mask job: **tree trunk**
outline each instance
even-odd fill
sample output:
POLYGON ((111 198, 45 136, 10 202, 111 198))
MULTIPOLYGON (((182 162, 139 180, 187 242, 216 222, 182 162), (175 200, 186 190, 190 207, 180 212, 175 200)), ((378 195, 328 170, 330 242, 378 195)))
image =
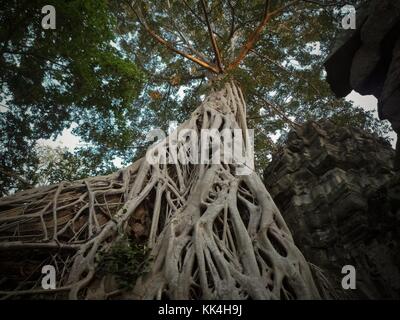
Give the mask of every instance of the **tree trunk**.
MULTIPOLYGON (((146 157, 112 175, 31 190, 0 200, 0 254, 8 259, 22 259, 15 249, 26 250, 37 249, 52 255, 56 261, 61 261, 58 270, 61 274, 57 291, 67 291, 70 298, 92 297, 87 289, 94 286, 97 270, 96 254, 108 250, 117 239, 130 232, 139 210, 145 210, 150 220, 146 237, 150 251, 150 271, 138 279, 132 292, 126 293, 125 298, 145 299, 314 299, 319 297, 307 263, 294 243, 291 235, 280 213, 262 182, 254 171, 247 175, 237 175, 237 170, 244 166, 240 163, 190 164, 188 153, 180 153, 177 158, 168 144, 169 139, 165 139, 157 144, 166 148, 168 156, 176 160, 174 164, 150 163, 146 157)), ((250 147, 246 124, 246 107, 241 91, 234 83, 227 83, 222 89, 213 91, 193 113, 190 119, 177 129, 178 133, 185 129, 193 130, 200 138, 202 129, 242 129, 246 149, 250 147)), ((27 282, 18 286, 19 291, 2 292, 3 295, 22 294, 33 291, 41 293, 37 282, 27 282)), ((156 150, 153 146, 148 154, 156 150)))

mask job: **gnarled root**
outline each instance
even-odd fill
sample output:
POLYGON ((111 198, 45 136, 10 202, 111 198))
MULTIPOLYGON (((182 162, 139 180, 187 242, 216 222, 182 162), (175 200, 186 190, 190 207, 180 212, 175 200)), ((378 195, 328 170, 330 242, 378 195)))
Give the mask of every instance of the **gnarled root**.
MULTIPOLYGON (((51 259, 45 256, 36 262, 38 266, 58 260, 58 286, 55 292, 66 292, 70 298, 94 297, 88 293, 99 280, 96 275, 97 257, 99 252, 107 251, 118 238, 128 233, 133 238, 131 225, 140 210, 145 210, 150 221, 146 228, 148 232, 144 236, 151 250, 150 271, 138 279, 132 292, 126 292, 120 297, 142 299, 307 299, 319 298, 307 263, 295 245, 288 229, 276 206, 256 173, 240 176, 236 175, 236 169, 244 164, 233 163, 198 164, 190 162, 189 151, 173 155, 169 138, 159 142, 157 146, 164 146, 168 157, 175 160, 173 164, 150 164, 145 158, 110 176, 100 177, 33 190, 0 200, 0 254, 11 259, 20 259, 15 249, 25 250, 34 248, 50 254, 51 259)), ((224 88, 209 95, 188 121, 181 125, 176 131, 188 129, 197 132, 199 138, 201 129, 242 129, 246 148, 249 148, 245 116, 245 104, 240 90, 234 83, 227 83, 224 88)), ((0 292, 4 297, 19 294, 44 293, 39 284, 40 274, 36 268, 27 278, 17 281, 17 288, 0 292)), ((101 284, 102 294, 95 297, 105 298, 110 296, 101 284)), ((8 285, 13 282, 6 278, 8 285)))

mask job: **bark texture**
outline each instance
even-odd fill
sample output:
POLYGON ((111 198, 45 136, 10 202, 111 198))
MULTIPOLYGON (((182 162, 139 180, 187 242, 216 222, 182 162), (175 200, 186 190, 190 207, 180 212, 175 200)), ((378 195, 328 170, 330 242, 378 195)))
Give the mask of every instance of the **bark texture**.
MULTIPOLYGON (((114 242, 124 235, 145 240, 150 248, 150 271, 139 278, 131 292, 125 292, 118 297, 141 299, 308 299, 319 298, 308 264, 294 243, 291 233, 261 180, 254 172, 244 176, 236 176, 236 169, 244 165, 240 163, 196 164, 188 162, 189 155, 184 153, 179 155, 175 164, 151 164, 144 158, 112 175, 73 182, 63 182, 57 185, 26 191, 0 200, 0 251, 4 290, 0 294, 4 297, 34 293, 49 293, 40 288, 40 266, 44 264, 56 264, 59 277, 56 292, 66 292, 69 298, 108 298, 116 292, 108 288, 107 281, 98 277, 96 257, 99 253, 108 251, 114 242)), ((190 119, 178 128, 178 132, 187 129, 195 130, 200 138, 200 129, 242 129, 247 149, 249 145, 246 124, 246 106, 239 86, 228 82, 222 89, 213 91, 193 113, 190 119)), ((165 144, 169 156, 174 157, 166 138, 158 144, 165 144)))

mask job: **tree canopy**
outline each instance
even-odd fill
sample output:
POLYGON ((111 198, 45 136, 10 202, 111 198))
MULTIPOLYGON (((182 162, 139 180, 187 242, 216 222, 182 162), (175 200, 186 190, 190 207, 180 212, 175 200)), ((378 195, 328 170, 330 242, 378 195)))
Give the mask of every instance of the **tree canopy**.
MULTIPOLYGON (((262 170, 276 145, 271 137, 310 119, 329 118, 340 124, 356 126, 383 134, 387 128, 375 121, 372 115, 342 99, 335 99, 327 84, 322 66, 339 28, 342 14, 340 8, 346 3, 357 4, 361 1, 291 1, 266 0, 166 1, 74 1, 52 1, 57 10, 57 30, 42 30, 40 25, 42 1, 12 1, 0 11, 2 26, 0 36, 2 46, 0 61, 2 98, 7 107, 1 114, 1 163, 2 194, 38 183, 40 174, 39 159, 46 158, 46 150, 34 148, 37 139, 55 137, 74 122, 78 125, 73 130, 87 145, 72 152, 58 151, 65 161, 58 161, 59 171, 47 182, 55 182, 113 170, 112 158, 118 155, 126 165, 144 152, 146 132, 156 127, 166 130, 170 121, 184 122, 210 87, 210 78, 234 78, 240 85, 247 101, 248 127, 255 129, 255 145, 257 168, 262 170), (78 162, 80 170, 75 170, 78 162)), ((51 156, 47 167, 54 167, 51 156)))
MULTIPOLYGON (((116 37, 116 17, 110 9, 107 1, 66 1, 60 0, 52 1, 52 5, 56 8, 56 30, 42 30, 41 22, 43 15, 41 9, 48 1, 15 1, 1 1, 0 14, 0 79, 2 111, 0 118, 1 137, 0 144, 1 193, 4 194, 10 190, 23 188, 38 183, 38 151, 34 148, 38 139, 54 138, 73 123, 78 123, 77 133, 85 142, 92 142, 94 147, 84 150, 78 150, 75 158, 85 156, 91 164, 88 168, 110 169, 110 165, 100 166, 116 152, 107 147, 111 143, 117 149, 123 145, 124 136, 133 134, 124 120, 126 114, 137 112, 132 107, 132 102, 139 93, 143 75, 132 61, 123 56, 113 43, 116 37)), ((97 170, 88 170, 93 175, 97 170)))

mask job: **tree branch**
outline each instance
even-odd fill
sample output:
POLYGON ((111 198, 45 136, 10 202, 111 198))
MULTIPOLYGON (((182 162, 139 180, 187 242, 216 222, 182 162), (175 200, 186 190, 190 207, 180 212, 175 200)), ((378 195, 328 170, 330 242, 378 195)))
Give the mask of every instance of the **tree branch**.
MULTIPOLYGON (((301 127, 301 125, 291 120, 284 112, 280 110, 280 108, 260 95, 256 95, 259 99, 263 101, 272 111, 274 113, 279 117, 291 127, 294 129, 297 127, 301 127)), ((266 117, 262 115, 260 116, 259 116, 248 118, 249 119, 256 119, 266 117)))
POLYGON ((258 52, 253 49, 249 50, 261 58, 267 60, 276 66, 280 69, 308 83, 316 93, 317 94, 320 96, 322 96, 321 92, 320 91, 316 86, 311 83, 304 77, 298 74, 296 75, 295 76, 294 72, 285 67, 278 62, 265 55, 258 52))
MULTIPOLYGON (((188 1, 183 0, 183 2, 185 5, 189 10, 192 14, 201 24, 206 25, 206 22, 193 10, 187 2, 188 1)), ((214 34, 216 34, 218 38, 223 39, 223 36, 216 31, 214 29, 214 34)))
POLYGON ((202 0, 201 2, 205 17, 205 19, 210 37, 211 39, 212 46, 214 51, 217 64, 218 68, 220 73, 223 73, 223 68, 221 56, 215 37, 213 32, 211 26, 208 16, 205 0, 202 0))
POLYGON ((198 58, 184 52, 176 48, 170 43, 160 36, 153 31, 148 25, 141 17, 140 13, 130 4, 129 5, 130 7, 133 11, 137 17, 139 22, 145 29, 149 34, 151 37, 171 51, 205 68, 210 71, 215 73, 219 73, 219 69, 215 66, 198 58))
POLYGON ((0 165, 0 172, 7 176, 15 178, 21 182, 27 187, 31 187, 32 185, 31 183, 16 173, 10 170, 8 170, 4 167, 0 165))
POLYGON ((323 7, 334 6, 342 6, 349 2, 350 5, 349 1, 340 1, 336 0, 328 3, 321 3, 320 1, 312 0, 302 0, 303 2, 315 4, 323 7))
POLYGON ((232 38, 235 32, 235 9, 233 5, 230 0, 228 0, 228 4, 230 8, 231 12, 231 17, 230 32, 228 37, 228 41, 232 38))
POLYGON ((43 242, 31 242, 15 241, 13 242, 4 242, 0 243, 0 251, 4 250, 27 249, 50 249, 77 250, 82 247, 81 246, 80 244, 68 243, 61 243, 57 241, 43 242))
POLYGON ((254 46, 265 27, 272 17, 287 8, 298 2, 300 0, 295 0, 269 13, 269 2, 270 1, 266 0, 266 4, 265 8, 264 17, 255 30, 249 37, 247 41, 241 50, 238 56, 226 69, 229 70, 235 69, 241 62, 245 58, 248 53, 254 46))

